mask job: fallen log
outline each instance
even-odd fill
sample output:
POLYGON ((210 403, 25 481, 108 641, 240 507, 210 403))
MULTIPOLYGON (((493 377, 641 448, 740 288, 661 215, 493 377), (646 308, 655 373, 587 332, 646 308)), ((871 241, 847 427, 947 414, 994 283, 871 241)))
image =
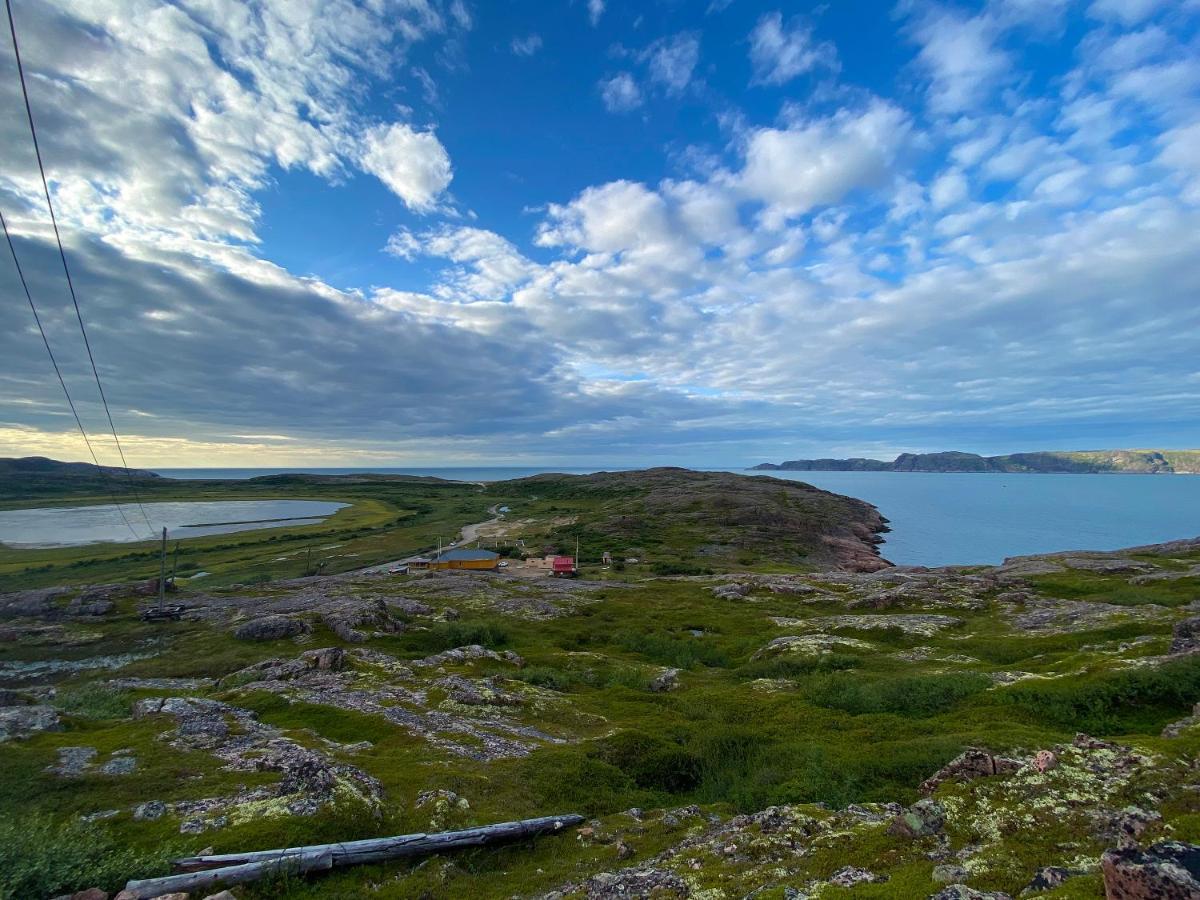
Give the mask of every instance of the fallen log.
POLYGON ((284 872, 300 874, 332 868, 385 861, 513 840, 555 832, 583 823, 584 817, 575 814, 560 816, 541 817, 455 831, 428 834, 419 833, 328 844, 229 854, 214 854, 176 859, 172 866, 182 874, 130 882, 119 896, 123 900, 142 900, 177 891, 190 891, 220 883, 233 884, 256 880, 272 874, 284 872))
POLYGON ((239 865, 149 879, 129 881, 114 900, 145 900, 173 893, 188 893, 221 884, 229 885, 254 881, 275 874, 305 874, 310 872, 329 870, 333 864, 333 855, 329 848, 292 854, 282 855, 277 853, 275 857, 239 865))

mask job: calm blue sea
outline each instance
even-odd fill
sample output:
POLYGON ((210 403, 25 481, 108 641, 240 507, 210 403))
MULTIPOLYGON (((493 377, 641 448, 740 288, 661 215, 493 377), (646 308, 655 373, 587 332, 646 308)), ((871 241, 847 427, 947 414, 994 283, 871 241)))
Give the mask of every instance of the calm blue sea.
MULTIPOLYGON (((1200 476, 1100 475, 1029 475, 836 472, 774 472, 772 476, 805 482, 875 504, 892 523, 881 552, 898 565, 997 564, 1007 556, 1075 549, 1111 549, 1200 535, 1200 476)), ((178 478, 242 478, 288 472, 347 474, 367 471, 431 476, 466 481, 504 480, 550 471, 582 474, 599 469, 566 467, 433 467, 423 468, 237 469, 157 469, 161 475, 178 478)), ((754 475, 741 469, 721 469, 754 475)))

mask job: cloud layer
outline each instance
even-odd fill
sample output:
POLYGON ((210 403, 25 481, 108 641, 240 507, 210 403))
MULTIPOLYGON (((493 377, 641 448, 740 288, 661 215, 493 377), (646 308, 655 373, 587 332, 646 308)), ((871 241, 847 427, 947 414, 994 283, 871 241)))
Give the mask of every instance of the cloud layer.
MULTIPOLYGON (((534 218, 524 233, 491 228, 448 190, 462 165, 431 123, 403 103, 372 103, 381 86, 403 78, 422 90, 413 48, 454 54, 474 20, 468 7, 407 0, 365 6, 334 0, 263 4, 113 0, 80 5, 61 1, 17 9, 57 206, 119 428, 130 436, 131 462, 515 459, 747 463, 804 449, 1030 449, 1123 434, 1193 443, 1200 388, 1200 75, 1195 6, 1135 0, 1048 4, 995 0, 977 9, 906 1, 897 11, 907 95, 859 84, 820 25, 764 12, 745 34, 743 84, 759 94, 811 78, 821 82, 813 95, 780 95, 776 115, 757 120, 716 94, 723 81, 705 63, 710 37, 690 27, 658 36, 595 64, 597 128, 608 112, 659 115, 662 104, 711 103, 722 124, 721 141, 692 146, 660 176, 604 179, 563 196, 529 196, 534 218), (308 171, 335 192, 354 177, 373 176, 413 217, 380 249, 424 279, 351 291, 287 271, 259 252, 260 196, 276 171, 308 171)), ((0 55, 0 201, 85 415, 98 424, 71 328, 20 107, 11 55, 0 55)), ((78 456, 28 313, 9 303, 0 314, 0 451, 78 456)), ((553 54, 551 38, 525 31, 498 44, 504 54, 553 54)), ((609 27, 617 13, 595 1, 580 26, 609 27)))

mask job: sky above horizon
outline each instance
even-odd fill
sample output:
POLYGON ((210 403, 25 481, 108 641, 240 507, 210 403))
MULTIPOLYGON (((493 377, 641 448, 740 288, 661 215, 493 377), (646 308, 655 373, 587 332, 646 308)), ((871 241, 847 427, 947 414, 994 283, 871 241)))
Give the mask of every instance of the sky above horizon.
MULTIPOLYGON (((947 449, 992 453, 1046 449, 1200 446, 1200 0, 1025 0, 800 3, 477 0, 174 0, 14 0, 14 11, 39 138, 72 274, 114 420, 131 466, 457 465, 462 464, 736 465, 809 456, 874 456, 947 449)), ((118 463, 70 302, 39 179, 8 36, 0 50, 0 204, 55 353, 103 464, 118 463)), ((8 255, 0 246, 0 455, 87 459, 8 255)))

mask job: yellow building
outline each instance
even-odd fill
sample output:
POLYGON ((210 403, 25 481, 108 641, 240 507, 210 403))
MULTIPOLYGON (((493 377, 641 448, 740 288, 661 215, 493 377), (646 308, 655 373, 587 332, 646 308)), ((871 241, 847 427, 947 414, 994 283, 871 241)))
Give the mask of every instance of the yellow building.
POLYGON ((430 562, 428 569, 459 569, 482 570, 495 570, 498 566, 499 554, 490 551, 471 549, 456 548, 442 554, 430 562))

